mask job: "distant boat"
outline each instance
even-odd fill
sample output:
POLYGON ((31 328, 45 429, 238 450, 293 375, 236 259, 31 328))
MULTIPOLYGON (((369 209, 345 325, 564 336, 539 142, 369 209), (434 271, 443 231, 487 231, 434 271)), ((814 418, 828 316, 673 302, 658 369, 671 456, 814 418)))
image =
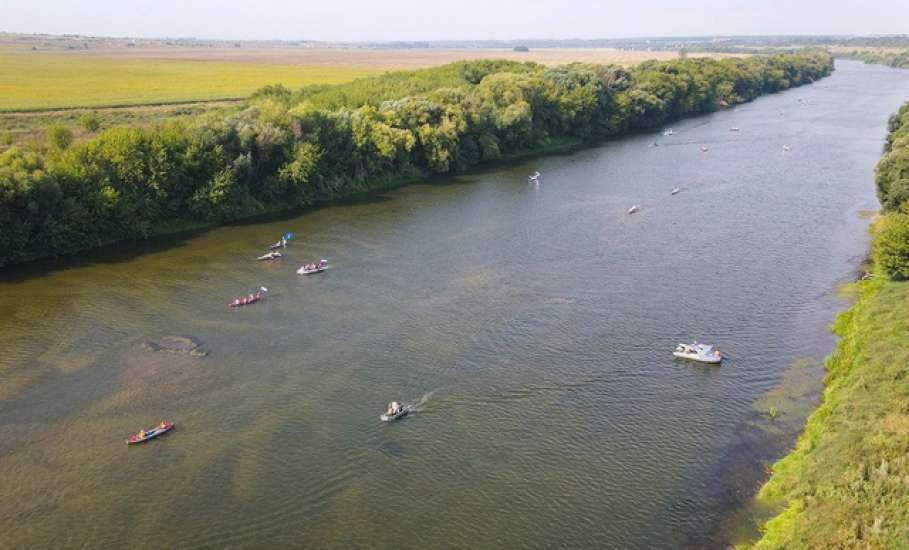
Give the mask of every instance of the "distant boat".
POLYGON ((229 303, 228 307, 234 308, 252 304, 257 302, 263 299, 266 295, 268 291, 266 287, 260 287, 260 289, 254 294, 238 298, 229 303))
POLYGON ((669 130, 664 131, 663 135, 666 136, 672 136, 674 133, 672 128, 667 129, 669 130))
POLYGON ((634 205, 630 207, 627 212, 629 214, 633 214, 639 211, 640 208, 639 205, 634 205))
POLYGON ((681 190, 681 188, 679 187, 674 187, 671 191, 671 195, 674 195, 678 194, 681 190))
POLYGON ((736 127, 731 127, 729 131, 736 132, 740 131, 740 128, 736 127))
POLYGON ((322 259, 317 263, 313 262, 313 263, 300 267, 297 271, 298 274, 303 275, 307 275, 316 273, 320 273, 324 271, 329 267, 327 259, 322 259))
POLYGON ((535 173, 528 176, 529 183, 530 182, 536 183, 538 182, 541 175, 539 171, 536 171, 535 173))
POLYGON ((174 425, 172 422, 163 421, 162 423, 155 427, 148 430, 142 430, 138 433, 129 437, 126 441, 128 445, 133 445, 143 443, 166 433, 173 429, 174 425))
POLYGON ((257 261, 268 261, 277 259, 283 256, 280 252, 276 251, 272 251, 264 255, 257 257, 257 261))
POLYGON ((708 147, 704 146, 702 146, 701 149, 702 152, 707 152, 709 151, 708 147))
POLYGON ((782 151, 789 151, 791 150, 790 146, 786 145, 783 145, 782 149, 784 150, 782 151))
POLYGON ((691 344, 679 344, 673 354, 675 357, 685 359, 706 363, 719 364, 722 360, 722 355, 718 349, 711 345, 701 344, 695 342, 691 344))

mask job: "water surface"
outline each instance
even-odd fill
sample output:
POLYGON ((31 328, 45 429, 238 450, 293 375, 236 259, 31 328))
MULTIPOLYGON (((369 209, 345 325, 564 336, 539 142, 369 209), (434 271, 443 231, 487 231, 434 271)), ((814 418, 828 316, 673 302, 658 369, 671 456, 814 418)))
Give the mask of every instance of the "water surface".
POLYGON ((842 61, 833 77, 726 111, 675 123, 673 136, 639 135, 591 149, 403 189, 276 222, 225 227, 191 237, 95 253, 83 258, 5 271, 0 296, 0 546, 30 548, 364 548, 669 548, 706 543, 724 515, 731 480, 729 456, 742 452, 742 425, 755 415, 754 402, 780 384, 793 363, 822 358, 833 346, 827 328, 837 307, 834 285, 851 277, 868 244, 863 210, 876 208, 871 171, 881 152, 887 116, 909 95, 909 73, 842 61), (694 338, 715 342, 730 358, 719 368, 675 362, 670 353, 677 342, 694 338), (197 337, 211 354, 203 358, 145 351, 142 341, 170 334, 197 337), (143 447, 126 448, 126 435, 163 419, 175 420, 176 431, 143 447), (252 261, 267 244, 289 229, 298 236, 283 260, 269 265, 252 261), (416 414, 390 426, 377 417, 391 399, 422 402, 416 414), (263 284, 272 291, 264 303, 233 311, 226 302, 263 284), (333 268, 318 276, 298 277, 295 268, 318 257, 328 257, 333 268), (542 171, 540 186, 527 184, 526 173, 542 171))

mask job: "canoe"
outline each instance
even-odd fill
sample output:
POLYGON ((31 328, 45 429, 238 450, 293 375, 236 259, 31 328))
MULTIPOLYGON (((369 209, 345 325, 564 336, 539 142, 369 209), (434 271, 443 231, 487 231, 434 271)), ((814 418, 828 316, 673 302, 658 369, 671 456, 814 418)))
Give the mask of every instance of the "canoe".
POLYGON ((247 305, 252 304, 261 300, 265 297, 267 293, 267 289, 265 287, 261 287, 259 291, 251 297, 248 296, 240 297, 228 303, 228 307, 233 308, 247 305))
POLYGON ((259 261, 268 261, 280 258, 283 256, 280 252, 272 252, 256 258, 259 261))
POLYGON ((146 442, 170 431, 174 428, 174 423, 170 422, 165 422, 163 427, 159 425, 154 428, 147 430, 144 437, 140 437, 140 434, 135 434, 129 437, 126 441, 128 445, 140 444, 146 442))

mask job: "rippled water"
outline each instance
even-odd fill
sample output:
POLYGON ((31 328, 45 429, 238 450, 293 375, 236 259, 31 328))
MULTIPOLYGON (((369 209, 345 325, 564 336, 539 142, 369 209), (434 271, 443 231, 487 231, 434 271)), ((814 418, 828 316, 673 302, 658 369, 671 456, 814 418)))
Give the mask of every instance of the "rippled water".
POLYGON ((909 73, 843 62, 832 78, 727 111, 676 123, 674 136, 640 135, 579 152, 405 189, 275 222, 227 227, 190 237, 4 272, 0 295, 0 547, 264 548, 673 547, 703 543, 723 517, 730 454, 742 449, 741 423, 755 414, 754 402, 780 383, 793 362, 823 357, 833 345, 826 328, 839 305, 833 295, 836 283, 850 278, 868 243, 862 211, 876 208, 871 171, 882 149, 886 118, 909 93, 909 73), (676 342, 694 337, 717 343, 731 358, 718 368, 679 363, 669 355, 676 342), (169 334, 196 336, 211 353, 202 358, 144 351, 142 341, 169 334), (127 448, 126 435, 166 418, 176 421, 176 431, 143 447, 127 448), (299 235, 283 260, 268 265, 251 260, 287 229, 299 235), (423 402, 416 414, 390 426, 377 420, 387 401, 398 399, 423 402), (272 290, 266 302, 232 311, 224 305, 261 284, 272 290), (300 278, 293 271, 304 262, 325 256, 334 267, 321 275, 300 278), (527 185, 525 175, 537 169, 544 173, 540 186, 527 185))

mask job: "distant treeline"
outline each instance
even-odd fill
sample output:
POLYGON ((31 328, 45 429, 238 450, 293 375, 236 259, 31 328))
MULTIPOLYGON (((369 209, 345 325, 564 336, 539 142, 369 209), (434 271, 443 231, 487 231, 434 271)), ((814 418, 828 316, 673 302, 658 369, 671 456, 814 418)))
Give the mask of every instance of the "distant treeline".
POLYGON ((897 68, 909 69, 909 49, 901 51, 874 50, 870 51, 854 51, 846 53, 836 53, 837 57, 862 60, 866 63, 875 63, 897 68))
POLYGON ((833 59, 823 51, 741 59, 688 59, 643 63, 633 68, 580 64, 553 67, 504 61, 475 61, 410 72, 397 72, 336 86, 313 86, 295 92, 279 86, 265 87, 238 110, 149 128, 112 128, 86 142, 73 144, 64 127, 53 130, 47 146, 31 149, 11 148, 0 155, 0 266, 48 255, 69 254, 120 240, 144 238, 174 228, 223 222, 274 210, 300 207, 394 184, 423 175, 449 173, 563 141, 591 142, 661 125, 671 119, 712 110, 819 79, 833 71, 833 59))

